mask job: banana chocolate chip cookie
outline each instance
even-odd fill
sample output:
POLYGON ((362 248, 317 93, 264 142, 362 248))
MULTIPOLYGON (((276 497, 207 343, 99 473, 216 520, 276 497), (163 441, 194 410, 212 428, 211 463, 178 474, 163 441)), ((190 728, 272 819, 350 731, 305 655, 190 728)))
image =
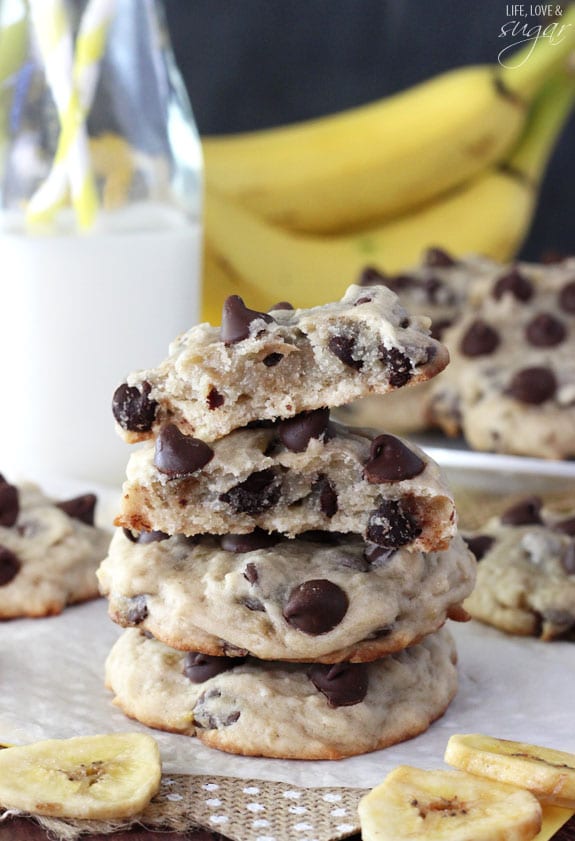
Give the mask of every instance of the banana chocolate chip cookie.
POLYGON ((39 617, 60 613, 66 605, 94 598, 99 595, 96 571, 108 549, 112 534, 94 526, 95 495, 89 494, 59 502, 50 499, 36 486, 31 484, 13 485, 0 476, 0 618, 39 617))
POLYGON ((205 536, 195 540, 158 533, 136 535, 118 530, 98 574, 103 593, 108 596, 111 619, 123 626, 137 625, 178 650, 194 648, 208 654, 250 654, 265 660, 336 662, 346 660, 367 661, 401 649, 439 628, 448 617, 465 618, 461 605, 474 586, 476 561, 458 535, 444 552, 426 553, 387 549, 366 543, 356 535, 312 533, 291 540, 260 531, 245 535, 205 536), (213 639, 198 639, 198 628, 213 639))
POLYGON ((371 663, 299 664, 208 656, 194 652, 177 651, 135 629, 127 629, 113 647, 106 662, 106 684, 115 694, 115 702, 126 714, 151 727, 196 736, 205 744, 231 753, 282 758, 333 759, 370 752, 405 740, 425 731, 445 711, 457 689, 456 653, 452 639, 445 628, 431 635, 417 645, 371 663))
POLYGON ((462 433, 470 446, 478 450, 559 459, 575 456, 575 259, 567 259, 561 263, 544 265, 522 263, 505 269, 486 286, 480 304, 443 335, 451 354, 451 363, 438 382, 430 387, 429 413, 432 421, 450 435, 462 433))
MULTIPOLYGON (((501 272, 501 265, 487 258, 473 255, 457 259, 441 248, 428 248, 419 264, 398 275, 385 275, 378 269, 366 267, 357 281, 362 287, 369 288, 375 285, 384 285, 397 294, 401 304, 414 316, 428 316, 431 320, 431 335, 441 341, 448 327, 452 326, 462 315, 468 303, 486 282, 501 272)), ((360 399, 337 409, 336 416, 349 425, 372 427, 402 434, 406 434, 427 429, 429 425, 426 409, 426 399, 432 381, 428 380, 408 389, 399 389, 386 395, 374 395, 360 399)))
POLYGON ((245 533, 260 528, 292 537, 309 529, 340 532, 361 532, 365 539, 384 547, 429 551, 445 548, 457 530, 454 500, 437 465, 417 447, 391 435, 349 428, 330 422, 328 409, 320 409, 282 421, 236 431, 210 444, 182 433, 173 423, 162 427, 155 442, 146 442, 130 456, 117 525, 136 531, 161 531, 175 535, 245 533))
POLYGON ((463 604, 472 617, 512 634, 538 636, 547 641, 575 632, 575 511, 568 514, 554 512, 543 507, 540 498, 530 497, 515 504, 498 517, 492 518, 479 530, 463 536, 478 560, 477 582, 474 590, 463 604))
POLYGON ((449 357, 444 346, 429 335, 429 318, 410 315, 400 304, 395 293, 382 286, 367 289, 353 284, 340 301, 305 310, 281 303, 267 314, 250 310, 238 296, 231 296, 224 304, 221 328, 201 323, 178 337, 170 346, 168 358, 155 369, 133 373, 118 387, 113 398, 113 410, 119 432, 130 442, 152 437, 162 425, 173 422, 182 433, 210 442, 252 422, 285 418, 326 406, 337 406, 372 393, 384 393, 431 378, 446 366, 449 357))

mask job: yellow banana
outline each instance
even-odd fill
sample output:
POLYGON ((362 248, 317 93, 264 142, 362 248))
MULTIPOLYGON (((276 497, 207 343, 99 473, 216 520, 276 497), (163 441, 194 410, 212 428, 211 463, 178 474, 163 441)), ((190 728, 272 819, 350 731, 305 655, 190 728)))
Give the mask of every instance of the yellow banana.
POLYGON ((508 63, 513 66, 485 65, 457 68, 384 100, 322 118, 267 130, 224 137, 203 137, 203 146, 207 185, 272 222, 292 230, 314 233, 340 232, 402 214, 475 176, 488 165, 503 158, 517 139, 524 125, 527 106, 548 76, 564 64, 575 45, 575 10, 564 14, 561 44, 542 37, 534 49, 531 42, 508 63))
MULTIPOLYGON (((249 299, 250 306, 265 309, 280 298, 302 307, 314 306, 339 297, 367 264, 391 273, 404 270, 417 263, 423 250, 430 246, 440 246, 456 256, 476 253, 505 262, 515 255, 527 233, 535 207, 539 183, 559 132, 573 104, 575 85, 570 79, 558 78, 549 84, 536 103, 522 139, 506 161, 490 168, 482 175, 440 201, 380 227, 351 235, 326 238, 297 235, 277 228, 208 189, 206 197, 206 234, 210 249, 217 255, 221 270, 226 272, 233 287, 233 277, 247 279, 253 292, 249 299)), ((218 293, 207 270, 204 279, 204 302, 219 310, 223 301, 214 300, 218 293)))

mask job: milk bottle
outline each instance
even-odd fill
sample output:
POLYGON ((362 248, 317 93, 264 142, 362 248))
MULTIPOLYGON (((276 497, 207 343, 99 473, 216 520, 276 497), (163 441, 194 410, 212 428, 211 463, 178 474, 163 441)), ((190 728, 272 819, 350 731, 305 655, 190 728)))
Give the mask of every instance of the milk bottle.
POLYGON ((120 486, 130 450, 116 433, 110 404, 114 390, 131 370, 157 364, 167 353, 169 342, 198 319, 201 245, 201 150, 192 112, 173 59, 160 1, 154 0, 0 0, 0 166, 0 376, 2 400, 0 415, 0 470, 8 479, 66 477, 120 486))

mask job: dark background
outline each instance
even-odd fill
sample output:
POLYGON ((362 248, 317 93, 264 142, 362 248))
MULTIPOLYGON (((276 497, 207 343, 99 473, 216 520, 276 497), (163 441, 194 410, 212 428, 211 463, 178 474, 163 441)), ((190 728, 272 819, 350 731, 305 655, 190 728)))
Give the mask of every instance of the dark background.
MULTIPOLYGON (((513 18, 504 0, 164 0, 176 58, 183 75, 201 134, 228 133, 271 126, 318 116, 378 99, 458 65, 496 61, 499 50, 509 41, 498 38, 502 25, 513 18)), ((554 152, 542 188, 537 213, 521 256, 536 261, 546 250, 575 254, 575 115, 572 115, 554 152)), ((539 21, 528 17, 525 22, 532 25, 539 21)))

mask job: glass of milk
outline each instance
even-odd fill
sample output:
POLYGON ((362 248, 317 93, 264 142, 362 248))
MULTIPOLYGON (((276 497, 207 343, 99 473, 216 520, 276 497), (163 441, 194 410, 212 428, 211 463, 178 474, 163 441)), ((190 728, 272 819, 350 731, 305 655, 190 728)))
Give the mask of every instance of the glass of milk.
MULTIPOLYGON (((131 449, 116 434, 111 408, 113 392, 130 371, 155 366, 167 355, 169 342, 199 319, 202 167, 201 148, 190 106, 174 60, 159 0, 118 0, 99 4, 109 15, 104 51, 91 70, 98 77, 85 116, 83 143, 96 200, 88 225, 73 195, 73 175, 59 173, 65 119, 58 110, 57 74, 43 50, 31 0, 0 0, 0 35, 12 58, 0 63, 0 369, 3 405, 0 414, 0 470, 9 480, 71 478, 120 486, 131 449)), ((98 14, 98 0, 66 0, 73 63, 87 9, 98 14)))

